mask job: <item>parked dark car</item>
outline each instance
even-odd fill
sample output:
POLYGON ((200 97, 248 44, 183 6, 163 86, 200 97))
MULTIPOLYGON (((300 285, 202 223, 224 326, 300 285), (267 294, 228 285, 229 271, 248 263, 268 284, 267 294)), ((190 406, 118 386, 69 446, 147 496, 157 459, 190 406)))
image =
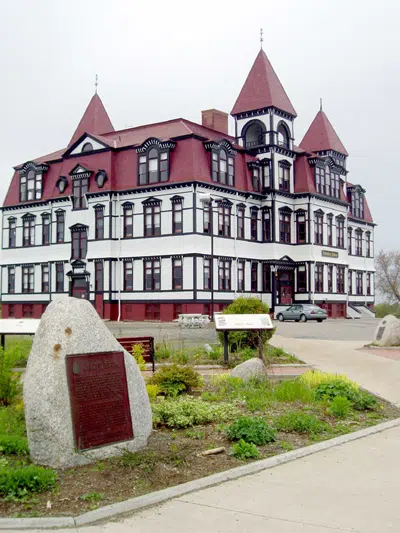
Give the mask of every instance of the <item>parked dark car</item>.
POLYGON ((311 304, 296 304, 289 307, 285 310, 279 312, 277 319, 282 322, 286 320, 293 320, 297 322, 305 322, 308 320, 316 320, 317 322, 321 322, 328 318, 326 310, 323 309, 317 305, 311 304))

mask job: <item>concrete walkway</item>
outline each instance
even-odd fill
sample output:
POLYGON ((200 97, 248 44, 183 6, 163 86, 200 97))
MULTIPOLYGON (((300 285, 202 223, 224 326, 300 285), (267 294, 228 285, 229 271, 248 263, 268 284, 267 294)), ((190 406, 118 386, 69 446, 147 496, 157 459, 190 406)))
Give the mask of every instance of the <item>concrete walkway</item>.
MULTIPOLYGON (((173 500, 161 506, 149 509, 119 522, 76 529, 81 533, 155 533, 171 531, 175 533, 266 533, 327 533, 331 531, 344 531, 356 533, 375 533, 396 532, 400 530, 400 508, 398 501, 400 490, 400 428, 398 427, 249 476, 173 500)), ((307 362, 327 371, 345 373, 363 386, 400 405, 400 362, 369 354, 358 350, 360 342, 344 342, 276 338, 274 343, 294 352, 307 362)))

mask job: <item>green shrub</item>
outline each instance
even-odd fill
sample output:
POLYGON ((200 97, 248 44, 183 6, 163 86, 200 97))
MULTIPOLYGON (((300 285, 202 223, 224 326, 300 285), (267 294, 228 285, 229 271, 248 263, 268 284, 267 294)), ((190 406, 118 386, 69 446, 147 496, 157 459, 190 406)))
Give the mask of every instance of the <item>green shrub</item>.
POLYGON ((232 455, 239 459, 243 460, 253 458, 258 458, 260 454, 255 444, 246 442, 242 440, 232 445, 232 455))
POLYGON ((170 358, 172 353, 172 352, 169 346, 164 342, 160 343, 155 344, 155 359, 159 361, 165 360, 170 358))
POLYGON ((374 396, 369 393, 365 391, 358 391, 353 400, 353 405, 354 409, 362 411, 363 410, 373 409, 376 408, 378 402, 374 396))
POLYGON ((140 371, 144 371, 146 368, 146 363, 144 357, 145 349, 143 345, 141 344, 133 344, 132 346, 131 353, 135 360, 138 366, 140 371))
POLYGON ((340 396, 336 396, 332 401, 328 407, 327 412, 337 418, 344 418, 348 416, 351 407, 351 403, 349 399, 345 397, 340 396))
POLYGON ((26 490, 29 492, 44 492, 55 487, 57 480, 57 475, 54 470, 34 465, 15 467, 6 467, 0 468, 0 495, 17 494, 22 490, 26 490))
POLYGON ((317 434, 322 432, 326 429, 327 425, 318 420, 315 416, 300 412, 289 412, 279 416, 275 420, 274 425, 276 429, 285 432, 291 432, 311 434, 317 434))
POLYGON ((262 417, 240 417, 231 424, 226 430, 227 437, 231 440, 243 440, 248 443, 252 443, 258 445, 262 445, 275 440, 275 432, 262 417))
POLYGON ((350 382, 339 379, 334 379, 328 382, 324 382, 317 386, 314 392, 314 396, 316 400, 323 400, 332 401, 338 396, 344 397, 353 402, 359 390, 350 382))
POLYGON ((215 422, 222 422, 231 420, 239 416, 240 411, 233 403, 211 403, 190 397, 175 399, 167 399, 152 404, 153 420, 154 427, 163 426, 178 428, 183 428, 215 422))
MULTIPOLYGON (((257 298, 251 297, 239 297, 230 304, 223 312, 223 314, 269 314, 269 307, 267 305, 257 298)), ((228 340, 231 352, 241 351, 244 347, 258 348, 259 340, 259 334, 255 331, 231 331, 228 335, 228 340)), ((265 343, 273 336, 275 329, 270 330, 266 330, 261 333, 263 343, 265 343)), ((224 335, 220 332, 218 335, 221 344, 223 344, 223 339, 224 335)))
POLYGON ((383 318, 388 315, 393 315, 398 318, 400 318, 400 305, 395 303, 396 304, 383 303, 381 304, 376 304, 375 306, 375 310, 376 318, 383 318))
POLYGON ((317 370, 311 370, 301 375, 298 379, 305 387, 312 389, 316 388, 322 384, 339 381, 348 383, 350 385, 357 391, 360 387, 354 382, 349 379, 346 375, 342 374, 335 374, 321 371, 317 370))
POLYGON ((0 435, 7 434, 17 435, 21 436, 25 436, 25 423, 23 407, 22 401, 21 403, 12 406, 6 407, 0 407, 0 435))
POLYGON ((29 454, 28 442, 26 438, 16 435, 0 435, 0 452, 6 455, 25 455, 29 454))
POLYGON ((31 350, 32 342, 32 338, 18 338, 8 337, 6 343, 6 352, 8 356, 12 361, 14 367, 26 367, 28 357, 31 350))
POLYGON ((161 368, 150 378, 149 383, 158 386, 161 392, 167 396, 175 397, 184 392, 190 393, 195 388, 201 386, 202 382, 202 378, 193 368, 185 366, 181 366, 174 364, 175 365, 165 366, 161 368))
POLYGON ((306 387, 298 380, 282 381, 273 391, 273 395, 276 400, 283 402, 289 402, 300 401, 303 403, 309 403, 313 401, 313 395, 311 391, 306 387))
POLYGON ((15 359, 15 353, 11 350, 4 351, 4 349, 0 347, 0 406, 10 406, 16 399, 21 391, 21 386, 19 376, 13 370, 15 359))
POLYGON ((160 393, 160 389, 158 386, 158 385, 151 384, 147 384, 146 387, 147 392, 150 400, 155 400, 159 394, 160 393))

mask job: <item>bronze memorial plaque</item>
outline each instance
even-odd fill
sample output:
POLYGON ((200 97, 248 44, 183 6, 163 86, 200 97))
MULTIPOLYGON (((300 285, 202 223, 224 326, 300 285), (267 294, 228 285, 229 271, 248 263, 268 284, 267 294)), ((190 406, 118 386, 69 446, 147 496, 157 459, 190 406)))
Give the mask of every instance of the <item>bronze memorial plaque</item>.
POLYGON ((76 355, 67 355, 66 360, 71 406, 76 448, 80 450, 84 450, 128 440, 133 438, 133 433, 123 352, 104 352, 76 355))

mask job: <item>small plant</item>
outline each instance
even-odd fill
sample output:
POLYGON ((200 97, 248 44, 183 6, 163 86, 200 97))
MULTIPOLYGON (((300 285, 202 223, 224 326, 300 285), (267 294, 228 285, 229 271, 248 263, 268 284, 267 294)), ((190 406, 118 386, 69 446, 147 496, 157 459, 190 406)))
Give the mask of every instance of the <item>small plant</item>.
POLYGON ((13 468, 9 466, 0 468, 0 495, 7 495, 11 493, 18 494, 18 491, 25 489, 29 492, 44 492, 55 487, 57 479, 57 474, 54 470, 34 465, 13 468))
POLYGON ((131 353, 134 358, 135 359, 140 371, 142 371, 146 370, 146 363, 144 357, 145 349, 143 345, 141 344, 133 344, 131 353))
POLYGON ((243 361, 245 361, 257 356, 256 351, 252 348, 248 346, 247 346, 243 348, 242 347, 241 354, 243 361))
POLYGON ((336 396, 332 401, 327 409, 327 412, 337 418, 346 418, 348 415, 351 408, 351 403, 349 399, 345 397, 340 396, 336 396))
POLYGON ((165 426, 172 428, 186 428, 198 425, 202 425, 218 421, 222 422, 231 420, 239 416, 240 411, 233 403, 222 402, 217 404, 211 403, 198 399, 188 397, 177 400, 169 400, 159 401, 152 404, 153 418, 154 427, 165 426))
POLYGON ((11 406, 0 408, 0 435, 9 434, 25 437, 25 427, 24 412, 18 407, 21 405, 21 401, 19 403, 11 406))
POLYGON ((164 340, 163 342, 156 344, 155 349, 155 359, 159 361, 165 360, 170 358, 172 353, 171 350, 164 340))
POLYGON ((260 455, 256 445, 252 443, 249 443, 243 440, 239 440, 237 443, 233 444, 232 449, 232 455, 237 458, 243 460, 254 458, 259 458, 260 455))
POLYGON ((344 397, 351 401, 355 399, 358 393, 358 388, 355 387, 353 383, 339 379, 335 379, 330 381, 324 382, 317 386, 314 392, 314 396, 316 400, 323 400, 332 401, 338 396, 344 397))
POLYGON ((147 392, 150 400, 155 400, 160 393, 160 387, 159 389, 158 385, 152 384, 147 384, 146 387, 147 392))
POLYGON ((288 402, 300 401, 303 403, 308 403, 312 402, 313 398, 312 392, 307 388, 298 380, 291 381, 283 381, 274 389, 273 394, 277 401, 288 402))
POLYGON ((205 438, 205 434, 204 431, 198 431, 190 429, 189 429, 185 431, 184 436, 195 440, 202 440, 205 438))
POLYGON ((161 392, 167 396, 175 397, 184 392, 190 393, 193 389, 201 386, 202 382, 201 376, 194 370, 190 367, 175 365, 166 366, 161 368, 150 378, 149 383, 158 386, 161 392))
POLYGON ((156 463, 157 459, 157 455, 155 452, 148 450, 144 450, 136 452, 131 452, 126 449, 124 453, 119 459, 118 457, 118 462, 121 466, 129 468, 138 468, 142 470, 146 473, 150 473, 154 470, 156 463))
POLYGON ((358 389, 359 387, 356 383, 347 378, 347 376, 343 374, 336 374, 318 371, 311 370, 301 375, 298 379, 303 385, 310 389, 316 389, 319 385, 332 382, 337 381, 345 382, 353 386, 354 389, 358 389))
POLYGON ((377 407, 377 401, 375 397, 369 393, 365 391, 360 390, 355 396, 353 400, 353 408, 360 411, 365 410, 371 410, 377 407))
POLYGON ((285 432, 291 432, 311 434, 317 434, 322 432, 326 429, 327 425, 318 420, 315 416, 300 412, 293 411, 279 416, 275 419, 274 425, 277 430, 285 432))
POLYGON ((236 420, 227 428, 226 433, 227 437, 231 440, 243 440, 248 443, 252 443, 258 445, 262 445, 275 440, 275 432, 262 417, 241 417, 236 420))
POLYGON ((6 455, 25 455, 29 454, 28 442, 26 438, 16 435, 0 435, 0 451, 6 455))
POLYGON ((98 502, 104 499, 104 495, 103 493, 99 493, 95 491, 93 491, 93 492, 82 495, 79 498, 80 500, 88 502, 93 504, 94 503, 98 502))
POLYGON ((279 443, 282 449, 283 450, 287 452, 293 450, 294 448, 293 444, 287 441, 280 441, 280 443, 279 443))
POLYGON ((9 350, 6 351, 0 346, 0 406, 10 406, 16 399, 21 391, 21 386, 19 376, 15 373, 13 371, 15 356, 14 352, 9 350))

